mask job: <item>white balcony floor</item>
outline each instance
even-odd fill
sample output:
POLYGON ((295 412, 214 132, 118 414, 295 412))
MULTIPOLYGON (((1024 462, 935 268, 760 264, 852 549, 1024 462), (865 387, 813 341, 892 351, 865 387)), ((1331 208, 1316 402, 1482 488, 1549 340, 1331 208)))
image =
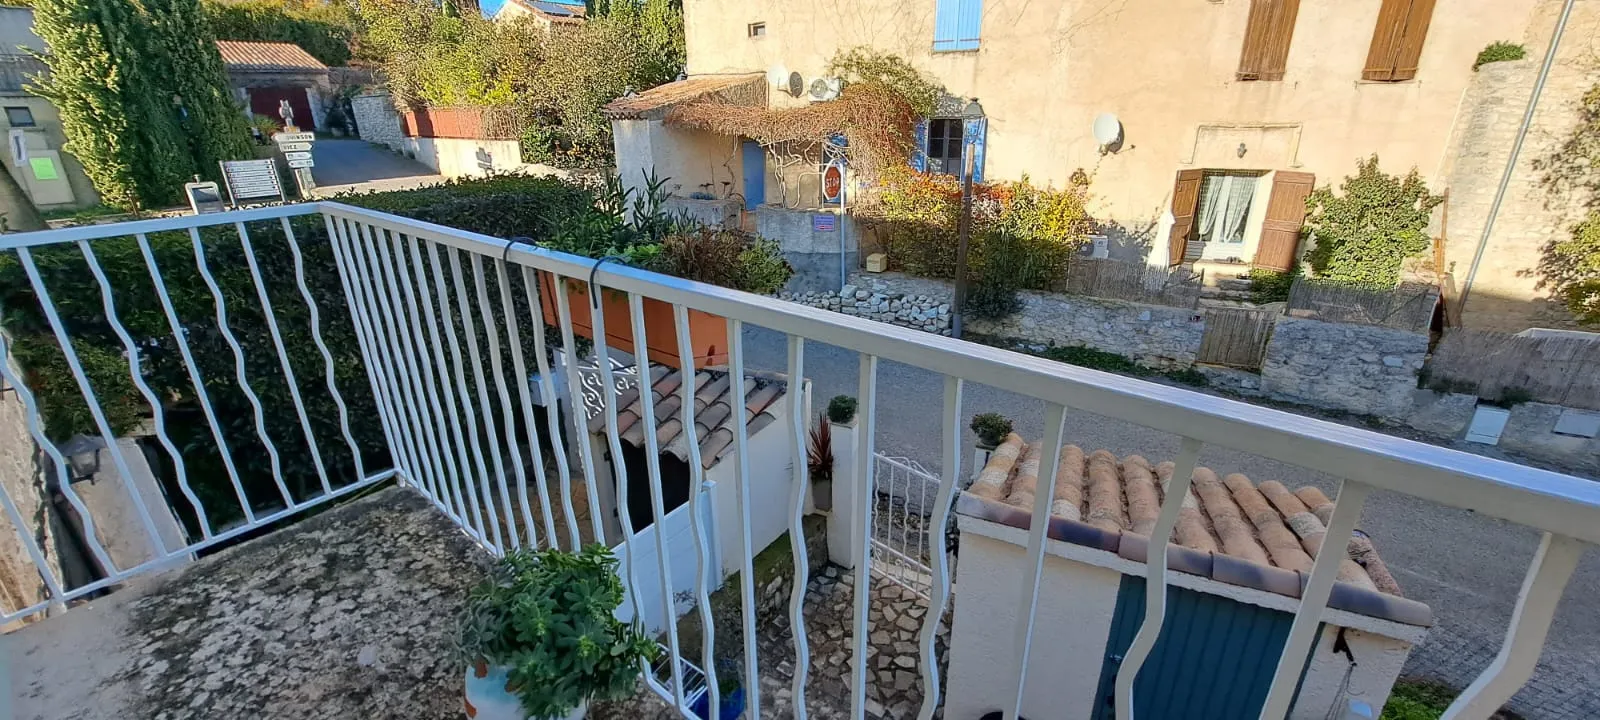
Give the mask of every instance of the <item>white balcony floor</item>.
POLYGON ((451 652, 458 608, 490 557, 414 491, 392 487, 207 558, 191 566, 138 580, 123 590, 0 638, 0 706, 8 703, 16 720, 244 719, 461 718, 461 667, 451 652))

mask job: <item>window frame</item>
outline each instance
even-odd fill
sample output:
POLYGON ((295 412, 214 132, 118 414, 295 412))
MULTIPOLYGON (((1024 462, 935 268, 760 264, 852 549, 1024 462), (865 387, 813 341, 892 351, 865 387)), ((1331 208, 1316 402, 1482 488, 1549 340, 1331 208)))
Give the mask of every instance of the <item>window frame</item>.
POLYGON ((31 108, 26 106, 3 106, 8 126, 18 128, 34 128, 39 126, 37 120, 31 108), (18 111, 26 114, 27 118, 27 122, 17 122, 14 113, 18 111))
POLYGON ((767 24, 763 21, 758 21, 747 24, 747 38, 752 39, 761 39, 767 37, 767 24))
POLYGON ((935 174, 940 174, 960 178, 962 173, 965 159, 965 122, 962 118, 934 117, 928 119, 927 136, 922 149, 927 160, 927 172, 935 174), (934 153, 935 142, 942 143, 942 152, 934 153), (955 152, 953 156, 949 153, 953 147, 955 152), (949 165, 953 160, 954 166, 949 165), (954 135, 950 134, 953 129, 954 135))

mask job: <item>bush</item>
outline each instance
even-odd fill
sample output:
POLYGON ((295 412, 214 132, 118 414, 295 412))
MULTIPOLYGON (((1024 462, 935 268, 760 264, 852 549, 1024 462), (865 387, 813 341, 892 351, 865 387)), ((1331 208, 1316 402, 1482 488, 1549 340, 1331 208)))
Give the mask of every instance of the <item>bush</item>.
POLYGON ((1255 268, 1249 271, 1251 302, 1258 304, 1263 304, 1287 301, 1294 282, 1302 273, 1297 263, 1290 271, 1284 272, 1255 268))
POLYGON ((1386 704, 1382 709, 1380 720, 1438 720, 1458 693, 1443 685, 1430 682, 1402 681, 1396 683, 1386 704))
POLYGON ((841 424, 847 423, 855 418, 857 411, 857 400, 851 396, 837 395, 830 400, 827 409, 827 418, 834 423, 841 424))
POLYGON ((1550 287, 1581 324, 1592 325, 1600 324, 1600 210, 1591 210, 1585 219, 1572 228, 1568 236, 1551 242, 1544 252, 1540 262, 1541 287, 1550 287))
POLYGON ((1309 198, 1305 231, 1314 234, 1316 245, 1306 256, 1318 277, 1350 285, 1387 289, 1396 286, 1403 261, 1428 249, 1431 241, 1425 232, 1433 209, 1444 199, 1430 193, 1415 167, 1403 178, 1381 172, 1376 155, 1358 163, 1358 174, 1346 177, 1337 195, 1329 186, 1318 189, 1309 198))
POLYGON ((602 545, 591 545, 576 553, 556 549, 513 551, 497 562, 491 576, 471 591, 459 619, 459 657, 470 666, 494 665, 509 668, 506 686, 520 697, 524 711, 531 717, 561 717, 590 699, 620 699, 633 694, 641 663, 654 661, 660 650, 639 624, 618 621, 613 614, 624 598, 623 584, 617 574, 619 561, 602 545))
POLYGON ((782 288, 794 271, 782 257, 777 243, 763 240, 738 230, 716 230, 704 228, 693 231, 671 235, 664 240, 651 269, 684 278, 760 294, 773 294, 782 288))
POLYGON ((1504 41, 1497 41, 1485 47, 1477 56, 1472 67, 1475 72, 1484 65, 1497 62, 1520 60, 1526 58, 1526 51, 1523 45, 1504 41))
POLYGON ((997 447, 1013 430, 1013 424, 1011 420, 998 413, 982 413, 974 416, 971 421, 970 428, 977 436, 982 445, 990 448, 997 447))
POLYGON ((203 5, 206 18, 219 40, 286 42, 295 44, 329 67, 345 66, 352 57, 351 45, 355 37, 356 18, 347 5, 339 3, 289 3, 282 0, 205 0, 203 5))

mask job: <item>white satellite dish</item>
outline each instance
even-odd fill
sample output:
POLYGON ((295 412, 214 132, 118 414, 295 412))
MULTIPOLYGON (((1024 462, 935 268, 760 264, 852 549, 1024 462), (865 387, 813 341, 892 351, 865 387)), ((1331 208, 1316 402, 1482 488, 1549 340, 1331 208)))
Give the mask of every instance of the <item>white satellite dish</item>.
POLYGON ((1112 113, 1101 113, 1094 119, 1092 129, 1094 139, 1103 148, 1116 144, 1122 137, 1122 125, 1118 117, 1112 113))

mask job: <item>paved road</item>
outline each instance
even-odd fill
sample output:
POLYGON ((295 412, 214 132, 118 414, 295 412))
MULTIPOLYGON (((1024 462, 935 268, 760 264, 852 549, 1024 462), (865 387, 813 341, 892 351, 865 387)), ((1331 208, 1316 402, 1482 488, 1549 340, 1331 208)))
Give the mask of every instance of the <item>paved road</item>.
MULTIPOLYGON (((1407 674, 1430 675, 1462 687, 1489 663, 1502 640, 1524 573, 1540 538, 1535 531, 1392 492, 1377 492, 1367 502, 1360 526, 1369 533, 1407 595, 1431 605, 1438 623, 1430 639, 1413 654, 1407 674)), ((1530 718, 1600 718, 1600 552, 1588 551, 1567 590, 1538 672, 1511 705, 1530 718)), ((881 453, 910 457, 932 470, 938 470, 943 379, 938 374, 887 360, 879 366, 876 446, 881 453)), ((1157 461, 1175 457, 1180 441, 1174 436, 1098 415, 1069 414, 1067 439, 1087 449, 1106 448, 1120 455, 1138 453, 1157 461)), ((1313 484, 1333 495, 1338 479, 1224 447, 1206 446, 1200 462, 1220 473, 1241 472, 1255 480, 1280 479, 1292 487, 1313 484)), ((833 346, 807 343, 805 375, 813 381, 813 403, 819 411, 834 394, 857 395, 859 355, 833 346)), ((962 416, 988 411, 1001 412, 1014 420, 1017 431, 1032 440, 1043 436, 1043 404, 1036 399, 968 382, 962 416)), ((746 336, 746 358, 750 368, 782 371, 786 365, 786 344, 778 333, 752 328, 746 336)), ((974 442, 968 430, 963 444, 974 442)))
POLYGON ((389 150, 384 146, 351 139, 321 139, 314 144, 312 152, 315 165, 313 172, 319 195, 326 196, 350 191, 395 190, 442 182, 444 178, 426 165, 389 150))

